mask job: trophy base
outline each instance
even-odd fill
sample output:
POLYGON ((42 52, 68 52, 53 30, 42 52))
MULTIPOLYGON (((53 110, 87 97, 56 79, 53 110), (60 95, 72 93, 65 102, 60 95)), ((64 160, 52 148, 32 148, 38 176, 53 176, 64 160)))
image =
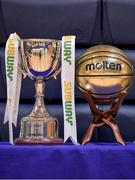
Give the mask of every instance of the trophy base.
POLYGON ((64 142, 62 138, 52 138, 38 139, 24 138, 17 138, 14 142, 15 145, 31 145, 29 146, 36 145, 43 145, 47 146, 54 145, 63 145, 64 142))

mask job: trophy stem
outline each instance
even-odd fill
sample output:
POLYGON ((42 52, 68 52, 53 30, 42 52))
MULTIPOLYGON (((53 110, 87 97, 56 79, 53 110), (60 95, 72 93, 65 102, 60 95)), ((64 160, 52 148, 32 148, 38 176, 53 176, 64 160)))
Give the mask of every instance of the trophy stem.
POLYGON ((37 78, 35 85, 36 95, 35 94, 36 101, 35 99, 35 104, 32 111, 29 116, 40 117, 40 118, 44 117, 49 116, 49 114, 45 106, 44 99, 44 93, 45 83, 43 78, 41 77, 42 78, 37 78))

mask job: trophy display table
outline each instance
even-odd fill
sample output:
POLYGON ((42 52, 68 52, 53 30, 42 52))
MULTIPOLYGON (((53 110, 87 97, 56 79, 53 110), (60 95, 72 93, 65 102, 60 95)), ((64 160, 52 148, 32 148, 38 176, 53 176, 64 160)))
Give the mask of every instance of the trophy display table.
POLYGON ((112 178, 110 179, 120 178, 125 179, 123 178, 131 179, 129 178, 135 179, 135 143, 126 143, 126 146, 119 145, 118 143, 90 143, 84 146, 67 145, 47 146, 21 146, 11 145, 6 142, 0 142, 0 178, 17 179, 25 178, 28 179, 47 179, 45 178, 54 179, 66 179, 75 178, 82 179, 89 178, 94 178, 98 179, 103 178, 112 178))

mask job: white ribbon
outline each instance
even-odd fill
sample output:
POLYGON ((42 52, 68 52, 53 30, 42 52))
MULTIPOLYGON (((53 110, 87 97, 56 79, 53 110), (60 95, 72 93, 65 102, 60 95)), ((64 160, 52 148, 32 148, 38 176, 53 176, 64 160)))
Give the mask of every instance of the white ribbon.
POLYGON ((12 145, 13 143, 13 131, 12 122, 16 127, 17 123, 17 120, 19 104, 20 95, 21 85, 22 76, 20 71, 19 70, 18 66, 21 61, 21 59, 19 49, 19 40, 20 40, 19 36, 15 33, 11 34, 10 34, 6 44, 5 55, 5 65, 6 71, 7 89, 7 101, 5 115, 4 119, 4 123, 9 122, 9 141, 12 145))
POLYGON ((63 36, 62 39, 62 71, 61 75, 62 81, 62 99, 63 103, 64 119, 64 142, 68 140, 68 137, 74 144, 78 144, 77 141, 77 136, 76 123, 75 104, 74 90, 75 80, 75 36, 63 36))

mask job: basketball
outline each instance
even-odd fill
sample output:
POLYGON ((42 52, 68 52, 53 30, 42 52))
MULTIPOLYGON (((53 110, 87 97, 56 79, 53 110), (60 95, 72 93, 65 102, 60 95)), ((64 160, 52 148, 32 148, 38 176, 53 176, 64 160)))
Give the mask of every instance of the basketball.
POLYGON ((98 45, 90 48, 83 54, 81 55, 76 63, 76 73, 75 71, 76 79, 76 85, 82 93, 87 91, 90 92, 93 97, 98 101, 108 100, 111 101, 117 98, 118 94, 123 91, 128 91, 129 87, 130 87, 133 80, 134 71, 132 63, 124 52, 117 48, 109 45, 98 45))

